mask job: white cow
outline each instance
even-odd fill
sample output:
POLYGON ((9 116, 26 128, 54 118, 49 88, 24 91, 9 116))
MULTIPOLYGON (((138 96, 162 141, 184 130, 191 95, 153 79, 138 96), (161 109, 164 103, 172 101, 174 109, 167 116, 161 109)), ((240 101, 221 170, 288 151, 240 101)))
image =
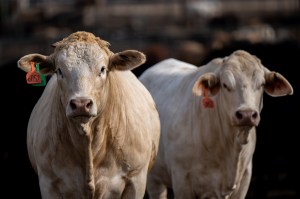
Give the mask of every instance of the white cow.
POLYGON ((176 199, 240 199, 245 198, 251 178, 252 170, 252 160, 256 142, 256 128, 260 121, 260 115, 263 105, 263 92, 275 97, 293 94, 293 89, 289 82, 280 74, 276 72, 271 72, 263 66, 258 58, 242 50, 234 51, 230 56, 223 58, 216 58, 206 65, 199 67, 173 59, 164 60, 145 71, 139 78, 151 93, 159 111, 161 122, 161 136, 158 154, 155 164, 148 177, 147 184, 147 190, 151 199, 167 199, 167 187, 172 188, 176 199))
POLYGON ((142 199, 145 193, 147 173, 151 168, 157 153, 160 131, 160 120, 153 99, 147 90, 130 70, 145 62, 145 55, 132 49, 114 54, 108 48, 109 43, 87 32, 76 32, 61 41, 54 44, 55 52, 49 56, 37 54, 30 54, 23 57, 18 61, 18 66, 25 71, 29 71, 31 61, 40 63, 40 72, 47 74, 53 74, 42 95, 32 111, 28 125, 27 144, 29 157, 32 165, 38 176, 42 199, 56 199, 60 198, 69 199, 142 199))

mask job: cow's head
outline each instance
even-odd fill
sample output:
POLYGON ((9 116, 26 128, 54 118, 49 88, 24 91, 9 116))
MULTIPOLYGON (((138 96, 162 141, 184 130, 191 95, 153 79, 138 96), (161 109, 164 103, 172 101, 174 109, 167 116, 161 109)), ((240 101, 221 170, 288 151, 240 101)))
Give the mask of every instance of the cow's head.
POLYGON ((18 66, 26 72, 31 70, 30 62, 36 62, 40 64, 40 72, 46 75, 56 74, 59 91, 60 100, 66 111, 66 116, 73 119, 83 121, 87 121, 92 117, 96 116, 100 111, 107 96, 108 82, 107 80, 110 73, 115 70, 130 70, 144 63, 145 61, 145 55, 138 51, 132 50, 128 50, 114 54, 108 49, 109 43, 97 37, 90 33, 84 32, 77 32, 54 44, 55 49, 54 53, 49 56, 46 56, 38 54, 30 54, 23 57, 18 61, 18 66))
POLYGON ((258 125, 260 121, 260 112, 262 108, 263 92, 264 91, 269 95, 275 97, 289 95, 293 94, 293 89, 289 82, 280 74, 276 72, 272 72, 262 65, 258 58, 242 50, 237 50, 228 57, 224 58, 222 62, 220 62, 220 67, 214 72, 204 74, 197 79, 193 88, 193 93, 198 96, 202 96, 204 89, 208 89, 208 96, 215 96, 217 101, 217 105, 222 112, 222 115, 229 118, 231 125, 239 127, 253 127, 258 125))

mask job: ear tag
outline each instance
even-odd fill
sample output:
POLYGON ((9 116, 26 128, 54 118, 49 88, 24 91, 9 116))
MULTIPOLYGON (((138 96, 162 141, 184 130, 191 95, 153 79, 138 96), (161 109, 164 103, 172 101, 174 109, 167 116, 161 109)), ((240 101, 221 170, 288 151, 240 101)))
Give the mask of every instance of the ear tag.
POLYGON ((202 107, 205 108, 214 108, 214 103, 212 99, 208 97, 208 93, 207 95, 208 89, 204 88, 204 97, 202 99, 202 107))
POLYGON ((36 72, 40 75, 41 81, 41 83, 35 84, 31 84, 34 86, 45 86, 46 84, 46 78, 44 74, 40 73, 39 66, 38 62, 37 64, 36 62, 35 68, 36 72))
POLYGON ((29 71, 26 75, 26 77, 27 83, 32 85, 39 86, 44 86, 46 83, 46 79, 44 75, 42 74, 40 74, 39 69, 39 64, 36 64, 36 68, 35 69, 34 62, 30 62, 31 67, 31 71, 29 71))

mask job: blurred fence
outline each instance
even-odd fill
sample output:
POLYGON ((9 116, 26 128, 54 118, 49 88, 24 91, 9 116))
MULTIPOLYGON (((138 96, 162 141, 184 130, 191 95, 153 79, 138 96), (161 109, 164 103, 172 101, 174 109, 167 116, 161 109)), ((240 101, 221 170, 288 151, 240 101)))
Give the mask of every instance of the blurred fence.
POLYGON ((272 26, 280 26, 285 28, 287 32, 293 31, 292 34, 299 38, 299 21, 295 22, 292 27, 288 20, 299 20, 300 6, 299 0, 254 0, 250 1, 240 0, 200 0, 196 1, 188 0, 169 1, 131 0, 133 1, 77 0, 54 1, 46 0, 41 1, 33 0, 2 0, 0 5, 1 17, 0 46, 0 65, 10 60, 30 52, 36 51, 48 53, 51 49, 49 43, 59 40, 71 33, 78 30, 85 30, 90 31, 112 43, 112 48, 118 49, 129 47, 141 49, 154 42, 165 42, 171 45, 175 41, 196 39, 200 41, 206 41, 211 40, 213 35, 217 35, 215 30, 234 31, 249 22, 251 19, 264 21, 273 19, 272 26))

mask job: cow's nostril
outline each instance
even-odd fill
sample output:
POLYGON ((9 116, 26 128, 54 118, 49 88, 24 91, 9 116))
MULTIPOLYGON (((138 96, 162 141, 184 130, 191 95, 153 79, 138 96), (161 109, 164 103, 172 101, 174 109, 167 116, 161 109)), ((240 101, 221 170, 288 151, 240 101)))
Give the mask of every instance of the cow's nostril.
POLYGON ((87 100, 86 103, 86 108, 88 108, 88 109, 92 107, 93 103, 92 100, 87 100))
POLYGON ((243 114, 239 111, 237 111, 236 114, 237 119, 242 119, 243 118, 243 114))
POLYGON ((243 111, 237 111, 236 114, 236 118, 240 120, 247 118, 251 118, 256 119, 258 117, 258 113, 255 111, 250 110, 247 110, 243 111))
POLYGON ((76 110, 80 110, 89 111, 89 109, 91 109, 93 105, 93 101, 90 99, 80 98, 78 99, 72 99, 70 102, 70 106, 73 111, 76 110))
POLYGON ((76 100, 71 100, 70 102, 70 106, 72 110, 75 110, 77 107, 75 101, 76 100))
POLYGON ((252 109, 248 109, 244 110, 240 110, 235 112, 235 121, 237 125, 242 126, 257 126, 259 122, 259 117, 260 117, 258 112, 252 109))
POLYGON ((258 117, 258 113, 255 111, 252 116, 252 118, 256 119, 258 117))

